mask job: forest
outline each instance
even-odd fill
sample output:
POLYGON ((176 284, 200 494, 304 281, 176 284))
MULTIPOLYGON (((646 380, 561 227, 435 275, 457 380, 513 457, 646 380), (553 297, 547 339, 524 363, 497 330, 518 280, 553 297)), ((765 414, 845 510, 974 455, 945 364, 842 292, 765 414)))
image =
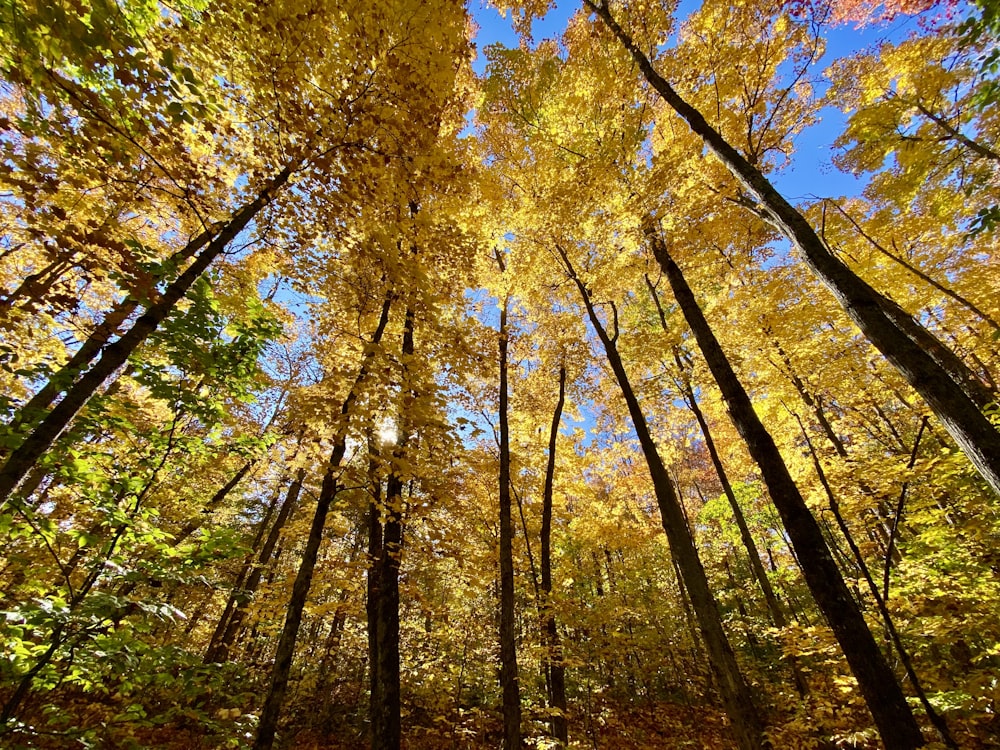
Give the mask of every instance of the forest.
POLYGON ((559 31, 539 33, 552 0, 58 0, 5 0, 0 22, 0 748, 401 750, 984 749, 1000 746, 1000 4, 933 0, 559 0, 559 31), (517 42, 478 44, 482 14, 507 14, 517 42), (825 167, 802 146, 819 129, 825 167), (844 48, 845 31, 878 41, 844 48))

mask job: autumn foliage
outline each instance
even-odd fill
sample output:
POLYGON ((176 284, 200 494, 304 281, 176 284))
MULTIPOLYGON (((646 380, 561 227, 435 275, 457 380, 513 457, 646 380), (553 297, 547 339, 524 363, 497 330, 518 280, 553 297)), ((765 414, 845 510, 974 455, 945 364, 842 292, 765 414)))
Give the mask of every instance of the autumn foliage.
POLYGON ((994 7, 949 4, 708 0, 681 17, 674 3, 583 0, 551 39, 529 36, 549 2, 497 3, 522 34, 520 45, 474 48, 477 8, 451 0, 10 1, 0 16, 0 747, 448 750, 491 748, 991 748, 1000 743, 1000 295, 1000 118, 994 7), (856 51, 835 44, 838 24, 877 25, 913 13, 936 18, 856 51))

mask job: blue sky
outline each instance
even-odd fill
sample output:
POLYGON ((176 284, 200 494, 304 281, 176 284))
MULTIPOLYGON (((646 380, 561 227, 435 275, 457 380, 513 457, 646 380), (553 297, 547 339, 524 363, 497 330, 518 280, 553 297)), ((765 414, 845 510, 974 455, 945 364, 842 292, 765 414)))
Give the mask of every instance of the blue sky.
MULTIPOLYGON (((832 164, 833 142, 843 129, 845 122, 844 113, 828 107, 819 123, 805 130, 796 137, 796 149, 787 168, 771 176, 773 183, 794 203, 807 203, 819 197, 849 196, 859 194, 865 182, 840 171, 832 164)), ((876 47, 884 41, 901 39, 917 30, 917 20, 911 17, 902 17, 893 23, 857 29, 848 24, 827 31, 827 52, 817 66, 817 74, 835 59, 859 50, 876 47)), ((518 38, 512 27, 509 17, 503 17, 485 0, 469 0, 469 9, 479 27, 475 40, 479 53, 472 67, 480 74, 484 73, 486 63, 484 50, 489 44, 500 43, 510 47, 518 46, 518 38)), ((533 36, 536 41, 560 36, 569 18, 582 4, 579 0, 562 0, 543 18, 533 23, 533 36)), ((681 20, 701 5, 697 0, 681 0, 678 16, 681 20)))

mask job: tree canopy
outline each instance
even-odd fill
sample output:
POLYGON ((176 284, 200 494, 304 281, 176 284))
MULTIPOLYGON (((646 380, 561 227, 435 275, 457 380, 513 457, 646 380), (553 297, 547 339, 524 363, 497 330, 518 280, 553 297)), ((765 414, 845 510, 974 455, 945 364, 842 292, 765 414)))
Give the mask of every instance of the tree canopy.
POLYGON ((453 0, 223 0, 10 1, 0 11, 0 477, 0 745, 27 748, 549 748, 984 748, 1000 743, 1000 294, 1000 128, 996 7, 992 2, 707 0, 696 7, 644 0, 581 0, 550 39, 531 36, 551 1, 493 3, 519 33, 519 44, 476 47, 478 9, 453 0), (875 45, 845 49, 843 25, 865 26, 875 45), (857 190, 837 195, 824 184, 829 169, 853 176, 857 190), (801 151, 816 132, 826 139, 827 166, 801 151))

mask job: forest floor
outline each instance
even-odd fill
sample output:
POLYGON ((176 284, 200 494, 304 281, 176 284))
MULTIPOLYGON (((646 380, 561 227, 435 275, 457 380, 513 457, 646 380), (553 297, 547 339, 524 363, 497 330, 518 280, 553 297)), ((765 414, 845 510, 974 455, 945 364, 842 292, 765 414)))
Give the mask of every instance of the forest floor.
MULTIPOLYGON (((660 701, 628 706, 611 703, 570 715, 570 750, 736 750, 720 708, 660 701)), ((249 747, 253 738, 253 717, 244 716, 235 724, 241 731, 234 733, 234 724, 205 724, 206 716, 177 710, 168 724, 165 716, 147 715, 144 721, 124 724, 95 720, 93 704, 70 704, 63 707, 76 709, 75 730, 0 737, 0 747, 12 749, 59 750, 69 747, 87 747, 105 750, 207 750, 249 747), (91 728, 85 740, 78 734, 86 726, 91 728)), ((502 745, 500 711, 466 709, 447 717, 412 713, 404 718, 402 750, 494 750, 502 745)), ((277 739, 275 750, 368 750, 370 741, 365 727, 345 718, 356 711, 340 713, 337 719, 319 709, 312 713, 292 712, 277 739)), ((772 728, 775 750, 879 750, 874 731, 840 732, 837 741, 819 741, 815 735, 818 726, 815 715, 806 727, 800 719, 772 728)), ((984 750, 996 746, 996 722, 966 724, 954 722, 951 729, 963 750, 984 750)), ((521 718, 526 750, 551 750, 544 712, 526 708, 521 718)), ((928 750, 944 749, 933 732, 927 730, 928 750)))
MULTIPOLYGON (((729 738, 724 717, 717 710, 660 702, 625 712, 605 710, 596 711, 586 716, 573 716, 570 723, 570 750, 729 750, 736 746, 729 738)), ((404 727, 403 750, 493 750, 501 745, 501 726, 498 717, 482 718, 459 727, 452 724, 435 727, 421 726, 404 727)), ((335 739, 315 732, 302 731, 289 746, 299 750, 366 750, 369 746, 365 737, 335 739)), ((543 750, 551 746, 547 741, 542 717, 525 717, 523 723, 527 747, 543 750)))

